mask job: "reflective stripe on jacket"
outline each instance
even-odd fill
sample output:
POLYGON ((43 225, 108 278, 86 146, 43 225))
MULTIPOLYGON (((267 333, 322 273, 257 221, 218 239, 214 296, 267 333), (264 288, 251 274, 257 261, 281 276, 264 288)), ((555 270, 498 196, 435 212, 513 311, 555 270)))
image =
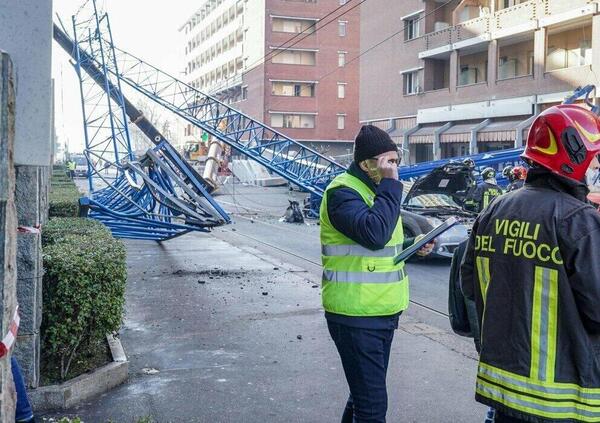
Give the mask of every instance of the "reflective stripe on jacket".
POLYGON ((407 308, 409 296, 408 287, 408 279, 404 271, 404 263, 394 264, 394 258, 402 249, 404 239, 401 219, 399 219, 391 239, 382 250, 371 250, 360 245, 341 233, 331 224, 327 210, 327 191, 340 187, 347 187, 356 191, 369 207, 373 206, 375 193, 358 178, 347 173, 343 173, 334 179, 327 188, 320 208, 320 222, 323 270, 322 285, 322 299, 324 308, 327 312, 351 316, 385 316, 395 314, 407 308))

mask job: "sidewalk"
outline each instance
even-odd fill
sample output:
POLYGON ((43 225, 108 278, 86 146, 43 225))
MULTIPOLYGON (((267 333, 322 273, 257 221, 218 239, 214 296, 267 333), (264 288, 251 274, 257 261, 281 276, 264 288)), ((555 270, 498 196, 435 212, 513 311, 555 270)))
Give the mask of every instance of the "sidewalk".
MULTIPOLYGON (((131 363, 129 381, 124 385, 76 409, 58 415, 79 416, 86 422, 132 422, 136 418, 150 416, 156 422, 269 422, 338 422, 347 396, 347 388, 337 353, 328 333, 320 305, 319 278, 298 267, 284 264, 249 247, 237 247, 209 235, 190 234, 161 244, 128 240, 129 281, 127 291, 127 315, 120 336, 131 363)), ((392 352, 388 381, 389 391, 388 422, 421 422, 466 423, 483 421, 484 409, 473 401, 476 360, 468 342, 422 321, 419 310, 414 307, 401 318, 401 330, 397 331, 392 352)))

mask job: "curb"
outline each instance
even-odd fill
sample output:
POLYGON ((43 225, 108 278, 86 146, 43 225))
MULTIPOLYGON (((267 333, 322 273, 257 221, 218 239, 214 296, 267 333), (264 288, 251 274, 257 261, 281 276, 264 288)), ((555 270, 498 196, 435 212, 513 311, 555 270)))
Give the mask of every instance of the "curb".
POLYGON ((51 385, 29 390, 28 394, 32 407, 35 411, 62 410, 70 408, 97 395, 104 393, 125 382, 128 376, 128 368, 129 364, 120 340, 112 335, 107 335, 107 339, 113 360, 114 361, 89 373, 84 374, 58 385, 51 385))

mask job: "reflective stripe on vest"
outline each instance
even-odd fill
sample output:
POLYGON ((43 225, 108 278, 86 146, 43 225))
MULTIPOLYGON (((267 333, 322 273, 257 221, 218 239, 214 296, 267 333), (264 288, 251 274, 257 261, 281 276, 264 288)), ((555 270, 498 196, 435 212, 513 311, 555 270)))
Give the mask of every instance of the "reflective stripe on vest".
POLYGON ((355 283, 389 283, 400 282, 406 277, 404 269, 387 272, 351 272, 327 270, 323 270, 323 281, 326 282, 355 283))
POLYGON ((357 244, 351 245, 322 245, 322 255, 327 256, 351 256, 374 257, 385 257, 394 256, 397 254, 397 250, 395 246, 386 247, 379 250, 370 250, 357 244))

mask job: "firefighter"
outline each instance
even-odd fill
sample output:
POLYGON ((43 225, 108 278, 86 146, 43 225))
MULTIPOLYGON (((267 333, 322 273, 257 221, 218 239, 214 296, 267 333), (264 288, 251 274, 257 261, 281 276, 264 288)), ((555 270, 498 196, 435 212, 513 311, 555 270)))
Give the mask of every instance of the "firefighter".
POLYGON ((498 185, 495 177, 497 172, 491 167, 487 167, 480 173, 483 180, 476 188, 469 193, 465 202, 465 207, 470 210, 478 213, 489 206, 497 197, 503 194, 502 190, 498 185))
POLYGON ((507 179, 509 183, 509 186, 513 181, 514 183, 514 178, 513 171, 514 167, 509 165, 505 167, 504 168, 502 172, 503 177, 507 179))
POLYGON ((461 270, 461 284, 464 295, 475 302, 480 325, 481 347, 476 386, 476 400, 497 410, 496 423, 515 422, 600 422, 600 264, 600 213, 585 202, 588 190, 584 180, 587 169, 598 164, 597 156, 600 152, 600 117, 578 105, 558 105, 545 110, 532 124, 523 158, 530 166, 525 187, 500 197, 479 215, 475 222, 461 270))
POLYGON ((527 174, 527 169, 522 166, 517 166, 512 169, 511 175, 512 173, 512 180, 507 189, 507 193, 523 187, 524 185, 527 174))
MULTIPOLYGON (((342 423, 385 423, 387 407, 386 375, 394 331, 398 326, 399 315, 407 308, 409 300, 408 280, 403 263, 393 264, 397 253, 413 243, 414 239, 405 239, 400 215, 401 209, 402 185, 398 180, 399 157, 396 146, 386 132, 374 126, 366 125, 361 128, 355 140, 354 159, 348 170, 335 178, 326 189, 320 209, 320 232, 323 268, 322 287, 322 300, 329 331, 339 353, 350 393, 342 418, 342 423)), ((419 251, 422 256, 430 253, 433 247, 433 242, 419 251)))

